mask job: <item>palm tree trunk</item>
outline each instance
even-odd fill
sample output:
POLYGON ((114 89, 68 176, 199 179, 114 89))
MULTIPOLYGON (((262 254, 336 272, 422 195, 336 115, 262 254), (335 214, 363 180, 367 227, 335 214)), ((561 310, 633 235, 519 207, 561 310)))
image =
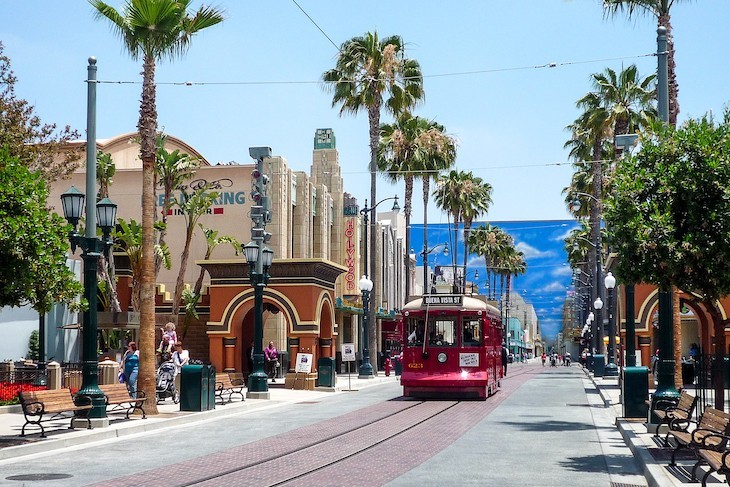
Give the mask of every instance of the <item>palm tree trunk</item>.
POLYGON ((405 178, 405 188, 404 209, 406 233, 405 236, 405 271, 406 275, 405 284, 405 301, 408 302, 411 295, 411 281, 410 256, 411 240, 410 235, 412 207, 413 188, 414 182, 414 175, 408 174, 405 178))
POLYGON ((673 300, 673 311, 672 309, 673 319, 674 349, 673 352, 675 362, 674 373, 674 377, 675 387, 679 390, 681 390, 683 385, 682 374, 682 369, 681 365, 682 361, 682 334, 680 308, 680 290, 676 287, 672 286, 673 300))
MULTIPOLYGON (((145 56, 144 61, 142 97, 138 127, 141 143, 141 157, 143 165, 142 198, 142 264, 141 287, 140 338, 139 348, 140 352, 140 362, 137 387, 149 397, 154 399, 156 386, 155 375, 155 287, 154 264, 154 243, 155 179, 154 175, 155 153, 155 136, 157 119, 156 104, 156 90, 154 82, 155 72, 155 59, 150 56, 145 56)), ((156 400, 146 405, 147 414, 157 414, 156 400)))
POLYGON ((182 298, 182 293, 184 285, 184 270, 186 269, 189 258, 191 241, 193 236, 193 231, 194 227, 189 227, 186 233, 186 238, 183 251, 181 255, 180 270, 177 277, 176 282, 172 305, 172 313, 171 320, 177 325, 179 317, 180 307, 180 302, 182 298))
MULTIPOLYGON (((374 212, 370 216, 370 247, 369 262, 371 276, 369 278, 374 282, 373 291, 371 294, 369 314, 369 342, 368 347, 370 351, 370 362, 375 373, 378 369, 377 352, 377 333, 376 308, 381 301, 376 296, 382 296, 382 289, 377 285, 381 282, 378 277, 380 273, 377 267, 377 251, 376 216, 374 212)), ((368 110, 370 134, 370 164, 371 188, 370 194, 371 198, 371 208, 377 204, 377 152, 380 136, 380 103, 374 103, 372 107, 368 110)))
POLYGON ((672 30, 671 19, 669 12, 658 17, 658 26, 664 26, 667 30, 666 34, 668 54, 667 56, 668 70, 669 119, 669 125, 676 127, 679 111, 678 93, 679 89, 676 77, 676 67, 674 45, 672 30))

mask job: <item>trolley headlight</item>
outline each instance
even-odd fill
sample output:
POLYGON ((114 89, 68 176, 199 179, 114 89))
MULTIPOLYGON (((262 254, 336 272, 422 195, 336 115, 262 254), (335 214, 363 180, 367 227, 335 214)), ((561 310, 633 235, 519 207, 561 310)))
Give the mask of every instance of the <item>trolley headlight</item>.
POLYGON ((442 352, 438 354, 437 359, 439 363, 445 363, 447 360, 447 354, 443 352, 442 352))

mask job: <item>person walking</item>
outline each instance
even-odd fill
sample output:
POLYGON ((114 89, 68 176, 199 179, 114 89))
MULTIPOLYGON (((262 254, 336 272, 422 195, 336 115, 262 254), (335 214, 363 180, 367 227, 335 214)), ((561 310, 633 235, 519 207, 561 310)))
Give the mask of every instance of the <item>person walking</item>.
POLYGON ((547 356, 545 352, 543 352, 541 356, 542 362, 542 366, 544 367, 546 363, 547 356))
POLYGON ((272 340, 264 350, 266 369, 267 377, 271 378, 273 382, 277 382, 275 381, 277 369, 279 365, 278 358, 278 352, 272 340))
POLYGON ((120 370, 124 372, 125 380, 130 397, 135 398, 137 397, 137 378, 139 370, 139 352, 135 341, 130 342, 120 365, 120 370))
POLYGON ((172 355, 172 360, 175 367, 174 374, 174 381, 175 389, 179 395, 180 392, 181 382, 181 375, 182 367, 188 364, 190 359, 189 356, 189 352, 183 348, 183 343, 179 341, 175 343, 175 350, 172 355))
POLYGON ((506 377, 507 373, 508 353, 508 351, 505 345, 503 343, 501 353, 503 372, 503 377, 506 377))

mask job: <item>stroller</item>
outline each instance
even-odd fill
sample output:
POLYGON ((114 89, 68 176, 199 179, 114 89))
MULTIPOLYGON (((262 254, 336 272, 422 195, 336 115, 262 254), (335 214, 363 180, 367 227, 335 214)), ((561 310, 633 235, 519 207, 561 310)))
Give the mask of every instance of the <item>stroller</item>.
POLYGON ((174 375, 175 367, 172 361, 166 361, 161 364, 157 371, 156 388, 156 392, 157 404, 169 397, 173 399, 173 403, 178 404, 180 399, 178 390, 176 390, 174 382, 174 375))

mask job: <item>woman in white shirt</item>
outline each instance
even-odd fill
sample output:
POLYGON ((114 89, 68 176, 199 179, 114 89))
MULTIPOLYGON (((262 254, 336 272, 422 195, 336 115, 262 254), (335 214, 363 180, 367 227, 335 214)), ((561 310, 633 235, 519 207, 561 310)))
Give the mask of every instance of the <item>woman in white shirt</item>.
POLYGON ((181 378, 180 376, 182 367, 189 363, 189 352, 183 349, 183 344, 179 341, 175 343, 175 351, 172 355, 172 360, 175 367, 174 376, 174 382, 176 391, 180 394, 181 378))

